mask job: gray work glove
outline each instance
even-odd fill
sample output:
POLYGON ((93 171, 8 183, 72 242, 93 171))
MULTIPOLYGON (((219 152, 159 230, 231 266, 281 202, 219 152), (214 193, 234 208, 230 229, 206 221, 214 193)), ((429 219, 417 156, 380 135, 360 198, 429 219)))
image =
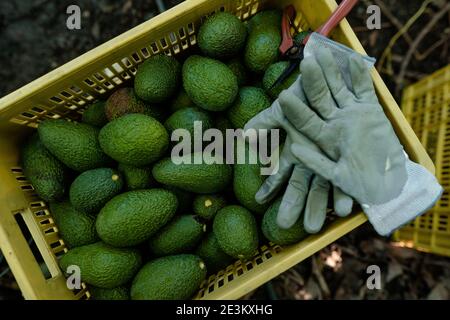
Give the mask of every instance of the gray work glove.
POLYGON ((369 71, 360 56, 355 54, 349 56, 349 71, 352 90, 348 89, 331 52, 327 49, 316 50, 315 56, 306 57, 301 64, 302 75, 301 83, 309 105, 295 94, 286 90, 280 94, 279 101, 283 113, 292 125, 321 149, 313 148, 303 144, 294 142, 291 146, 292 154, 308 168, 321 175, 360 203, 369 220, 380 235, 387 235, 427 210, 438 200, 443 191, 436 178, 423 167, 409 160, 392 127, 377 99, 369 71))
MULTIPOLYGON (((303 211, 303 222, 306 232, 313 233, 319 232, 325 221, 330 188, 330 184, 319 175, 315 175, 312 171, 306 168, 291 152, 291 145, 295 143, 315 148, 315 145, 295 129, 283 115, 279 102, 276 100, 271 107, 260 113, 249 121, 243 129, 265 129, 282 128, 286 130, 287 136, 279 161, 278 172, 268 177, 256 195, 256 201, 261 204, 267 203, 273 199, 288 181, 287 187, 282 199, 277 217, 277 224, 282 228, 290 228, 299 218, 303 211)), ((333 187, 333 200, 336 214, 343 217, 351 213, 353 200, 342 192, 339 188, 333 187)), ((298 79, 287 91, 302 99, 306 99, 300 85, 300 80, 298 79)))

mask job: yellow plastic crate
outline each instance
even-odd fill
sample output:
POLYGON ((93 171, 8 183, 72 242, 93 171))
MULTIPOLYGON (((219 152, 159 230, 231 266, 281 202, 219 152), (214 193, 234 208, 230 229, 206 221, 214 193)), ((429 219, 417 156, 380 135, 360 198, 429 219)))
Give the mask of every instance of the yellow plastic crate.
MULTIPOLYGON (((57 263, 57 257, 67 251, 46 204, 37 197, 19 166, 19 148, 25 136, 33 131, 40 120, 47 118, 62 118, 78 119, 84 107, 98 98, 103 98, 116 88, 132 81, 137 65, 150 56, 161 52, 176 55, 188 50, 196 44, 196 34, 199 24, 206 15, 218 10, 230 11, 245 20, 266 7, 283 7, 293 2, 299 14, 295 21, 297 27, 315 29, 323 23, 337 6, 333 0, 292 0, 280 1, 258 0, 189 0, 92 50, 5 97, 0 100, 0 246, 26 299, 78 299, 90 296, 85 287, 77 293, 67 290, 64 277, 57 263), (51 274, 50 280, 45 278, 17 222, 16 217, 23 218, 51 274)), ((298 244, 284 248, 270 244, 262 247, 259 254, 251 261, 244 263, 237 262, 206 281, 196 297, 202 299, 237 299, 293 266, 360 225, 367 220, 362 213, 356 213, 345 219, 340 219, 326 226, 321 234, 311 236, 298 244)), ((375 69, 372 74, 376 89, 385 111, 411 158, 434 172, 434 166, 375 69)), ((332 37, 360 52, 366 53, 346 20, 333 32, 332 37)))
POLYGON ((400 241, 402 245, 415 248, 422 251, 443 255, 450 256, 450 202, 449 198, 450 186, 450 64, 448 66, 436 72, 415 84, 410 86, 405 89, 402 100, 402 107, 406 118, 419 138, 436 165, 436 175, 444 190, 442 197, 431 210, 394 234, 394 240, 400 241))

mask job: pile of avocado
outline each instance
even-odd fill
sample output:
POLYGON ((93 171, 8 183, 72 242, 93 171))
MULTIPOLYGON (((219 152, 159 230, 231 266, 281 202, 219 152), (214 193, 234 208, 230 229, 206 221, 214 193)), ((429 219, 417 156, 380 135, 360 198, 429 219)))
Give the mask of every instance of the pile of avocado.
MULTIPOLYGON (((267 205, 256 204, 255 194, 264 181, 259 164, 174 164, 169 156, 172 146, 170 135, 175 129, 183 128, 192 132, 194 121, 202 121, 204 131, 209 128, 242 128, 247 121, 261 111, 269 107, 280 91, 289 86, 295 79, 295 75, 275 88, 270 88, 287 64, 279 58, 281 11, 262 11, 247 22, 242 22, 234 15, 224 12, 214 14, 203 23, 198 34, 199 54, 189 56, 183 62, 169 55, 153 55, 139 66, 132 87, 121 88, 112 93, 106 101, 98 101, 86 107, 80 122, 51 118, 40 123, 36 132, 25 143, 21 154, 24 171, 40 198, 47 202, 63 241, 70 250, 58 260, 64 273, 70 265, 80 266, 81 280, 87 283, 93 299, 188 299, 194 295, 208 274, 213 274, 237 260, 251 259, 257 254, 259 245, 268 240, 281 245, 293 244, 307 236, 300 222, 290 229, 282 230, 275 224, 280 198, 267 205)), ((194 152, 190 157, 202 156, 194 152)))

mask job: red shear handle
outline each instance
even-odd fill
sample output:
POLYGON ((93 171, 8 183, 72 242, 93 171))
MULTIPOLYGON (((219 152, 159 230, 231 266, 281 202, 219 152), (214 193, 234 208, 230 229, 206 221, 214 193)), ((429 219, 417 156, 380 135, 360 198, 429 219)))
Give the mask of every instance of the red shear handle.
POLYGON ((294 6, 290 5, 284 9, 282 17, 282 41, 280 46, 279 49, 282 54, 286 53, 293 45, 293 39, 291 33, 291 25, 290 23, 295 17, 296 12, 294 6))
POLYGON ((336 10, 333 13, 327 21, 317 30, 315 31, 317 32, 324 36, 328 37, 329 33, 343 20, 356 4, 359 0, 343 0, 336 10))

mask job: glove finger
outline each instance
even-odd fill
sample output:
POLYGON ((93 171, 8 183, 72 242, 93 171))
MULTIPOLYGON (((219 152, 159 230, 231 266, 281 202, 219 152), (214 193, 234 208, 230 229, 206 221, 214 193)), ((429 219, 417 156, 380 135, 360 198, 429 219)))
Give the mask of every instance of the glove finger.
POLYGON ((305 135, 314 142, 325 123, 319 116, 297 97, 285 91, 283 91, 278 98, 282 111, 286 117, 299 131, 305 135))
POLYGON ((320 66, 314 58, 315 57, 307 57, 302 63, 302 85, 311 106, 322 118, 327 119, 330 117, 337 108, 332 96, 324 75, 320 66))
POLYGON ((307 100, 304 89, 302 85, 302 78, 301 74, 300 74, 294 83, 289 89, 286 89, 296 95, 299 99, 306 103, 307 103, 307 100), (293 89, 290 88, 292 87, 293 89))
POLYGON ((312 174, 313 173, 301 164, 295 166, 279 208, 277 219, 277 224, 280 228, 287 229, 293 226, 298 219, 304 207, 306 199, 308 195, 309 184, 312 174))
POLYGON ((292 157, 290 153, 290 144, 286 143, 280 156, 279 165, 278 171, 274 174, 269 176, 264 182, 258 191, 255 196, 255 200, 260 204, 264 204, 272 200, 277 194, 280 189, 289 178, 293 170, 294 165, 292 157))
POLYGON ((355 94, 358 99, 366 101, 377 102, 377 99, 370 72, 362 57, 358 54, 354 54, 349 56, 350 74, 353 86, 353 90, 355 94))
POLYGON ((337 104, 339 108, 343 108, 347 106, 349 101, 354 101, 354 96, 350 90, 347 87, 344 81, 340 70, 330 50, 326 48, 318 52, 317 57, 317 61, 321 67, 325 78, 333 97, 337 104))
POLYGON ((334 209, 336 214, 340 217, 345 217, 349 215, 352 211, 353 203, 353 199, 342 191, 339 187, 335 186, 333 186, 333 195, 334 209))
POLYGON ((303 221, 305 230, 309 233, 316 233, 320 231, 325 221, 326 217, 327 206, 330 187, 330 183, 320 176, 315 175, 312 180, 305 208, 304 215, 304 221, 303 221))
POLYGON ((321 153, 321 152, 311 148, 294 143, 291 147, 292 154, 296 157, 298 161, 303 163, 304 165, 317 174, 318 174, 327 180, 333 182, 335 169, 337 164, 321 153))
POLYGON ((244 130, 255 129, 255 130, 264 129, 268 129, 278 128, 283 120, 284 119, 284 115, 281 109, 280 105, 276 99, 271 107, 266 109, 259 113, 248 121, 244 127, 244 130))
MULTIPOLYGON (((292 123, 285 119, 282 123, 282 127, 286 132, 290 141, 294 141, 298 144, 311 148, 311 149, 320 150, 320 148, 304 135, 297 130, 292 123)), ((290 157, 293 158, 292 154, 289 148, 290 157)))

